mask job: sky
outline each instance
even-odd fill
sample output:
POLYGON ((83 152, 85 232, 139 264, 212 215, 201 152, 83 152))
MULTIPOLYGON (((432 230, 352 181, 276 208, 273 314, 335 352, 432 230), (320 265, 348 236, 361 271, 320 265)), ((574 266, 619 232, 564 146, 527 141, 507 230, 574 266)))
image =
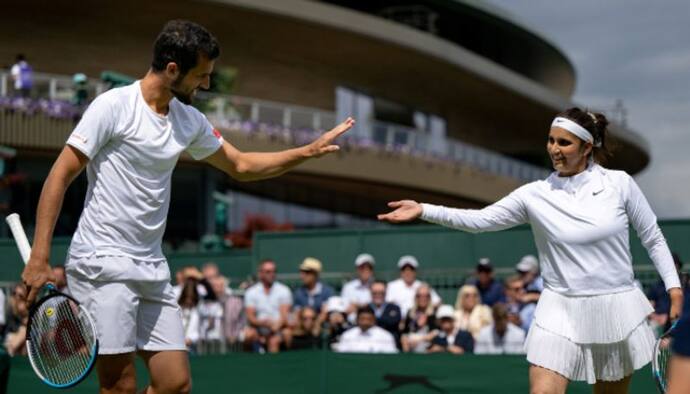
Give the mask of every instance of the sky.
POLYGON ((645 0, 489 0, 495 5, 508 12, 517 20, 555 44, 572 62, 577 73, 576 91, 573 99, 575 103, 596 108, 611 109, 619 98, 627 110, 627 124, 647 141, 650 147, 651 159, 650 165, 635 177, 659 219, 690 218, 690 22, 690 0, 667 0, 656 2, 645 0))

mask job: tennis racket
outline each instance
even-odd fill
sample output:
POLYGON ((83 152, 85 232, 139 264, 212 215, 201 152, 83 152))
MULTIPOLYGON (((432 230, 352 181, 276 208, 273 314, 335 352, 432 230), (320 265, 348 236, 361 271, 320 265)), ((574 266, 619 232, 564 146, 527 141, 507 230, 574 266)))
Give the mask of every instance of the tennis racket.
MULTIPOLYGON (((60 292, 51 284, 47 284, 44 289, 44 295, 30 308, 27 329, 26 346, 30 362, 35 372, 44 383, 55 388, 68 388, 74 386, 86 378, 94 365, 98 351, 98 342, 94 323, 89 314, 74 298, 60 292)), ((31 249, 18 215, 14 213, 6 218, 24 263, 28 262, 31 249)))
POLYGON ((655 345, 652 362, 652 372, 659 391, 662 394, 666 393, 668 385, 668 368, 672 353, 671 348, 672 339, 677 322, 677 321, 671 325, 669 329, 664 332, 656 342, 655 345))

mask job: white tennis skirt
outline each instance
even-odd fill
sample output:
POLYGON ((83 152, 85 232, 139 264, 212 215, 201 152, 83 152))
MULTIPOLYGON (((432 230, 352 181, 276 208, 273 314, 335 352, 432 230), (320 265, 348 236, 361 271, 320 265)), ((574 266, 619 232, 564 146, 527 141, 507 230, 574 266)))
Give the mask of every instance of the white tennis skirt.
POLYGON ((644 294, 637 288, 622 292, 593 296, 565 296, 549 290, 544 290, 535 311, 535 317, 525 343, 528 361, 532 364, 557 372, 572 381, 586 381, 590 384, 600 381, 616 381, 632 374, 636 369, 640 369, 652 360, 655 337, 646 319, 653 309, 644 294))

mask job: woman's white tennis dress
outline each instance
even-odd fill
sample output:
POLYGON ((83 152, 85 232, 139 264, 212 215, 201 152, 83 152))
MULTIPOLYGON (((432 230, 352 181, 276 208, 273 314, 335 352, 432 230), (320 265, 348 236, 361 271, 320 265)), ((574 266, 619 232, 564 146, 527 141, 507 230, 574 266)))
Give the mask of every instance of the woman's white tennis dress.
POLYGON ((554 371, 571 380, 584 380, 588 382, 620 380, 651 361, 654 344, 654 336, 645 319, 653 311, 650 303, 635 284, 629 242, 629 224, 634 228, 668 289, 681 286, 669 249, 648 203, 633 179, 625 172, 606 169, 591 162, 585 171, 570 177, 560 177, 555 171, 546 179, 526 184, 492 205, 480 210, 455 209, 423 203, 422 219, 435 223, 472 232, 500 230, 527 223, 531 225, 539 257, 545 289, 540 298, 526 342, 527 359, 531 363, 554 371))

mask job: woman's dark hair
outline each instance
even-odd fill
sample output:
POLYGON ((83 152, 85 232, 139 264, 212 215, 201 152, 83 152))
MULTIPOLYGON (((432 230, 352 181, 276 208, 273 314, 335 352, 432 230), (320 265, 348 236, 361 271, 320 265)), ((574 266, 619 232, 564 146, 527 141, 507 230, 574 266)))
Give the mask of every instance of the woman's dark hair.
POLYGON ((153 58, 151 66, 153 70, 159 72, 165 70, 168 63, 173 62, 177 64, 180 70, 181 75, 185 75, 188 71, 197 65, 199 55, 203 55, 210 60, 216 59, 220 54, 220 50, 216 38, 201 25, 185 20, 172 20, 167 22, 155 41, 153 51, 153 58))
POLYGON ((199 295, 197 291, 197 281, 193 280, 185 280, 180 296, 178 300, 178 304, 184 307, 188 305, 187 301, 189 300, 193 306, 197 305, 199 301, 199 295))
POLYGON ((592 152, 594 160, 598 163, 605 163, 612 155, 615 145, 610 136, 608 128, 609 122, 603 113, 592 112, 587 110, 583 110, 577 107, 572 107, 558 114, 559 117, 563 117, 572 120, 584 128, 592 134, 594 141, 593 145, 602 144, 598 147, 594 145, 592 152))

